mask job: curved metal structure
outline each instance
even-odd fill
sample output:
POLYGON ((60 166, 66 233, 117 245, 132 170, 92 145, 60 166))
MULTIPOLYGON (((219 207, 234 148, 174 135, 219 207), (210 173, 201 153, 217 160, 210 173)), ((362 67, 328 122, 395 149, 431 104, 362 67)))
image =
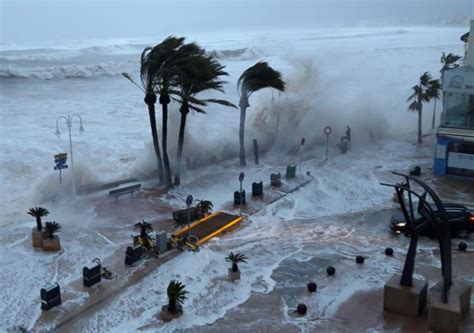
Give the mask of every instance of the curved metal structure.
POLYGON ((393 172, 396 175, 404 177, 405 182, 396 184, 391 184, 381 183, 381 185, 394 187, 399 203, 407 224, 411 237, 410 243, 406 258, 400 283, 400 285, 411 287, 412 286, 416 252, 418 239, 418 229, 426 223, 430 223, 434 228, 439 244, 441 256, 441 267, 443 280, 442 303, 448 303, 448 291, 452 284, 451 240, 451 236, 448 218, 443 203, 435 191, 424 182, 417 178, 404 174, 393 172), (417 212, 426 219, 426 222, 418 226, 416 224, 414 206, 414 197, 418 199, 417 212), (421 194, 411 187, 411 181, 422 188, 421 194), (405 199, 405 191, 408 195, 405 199))

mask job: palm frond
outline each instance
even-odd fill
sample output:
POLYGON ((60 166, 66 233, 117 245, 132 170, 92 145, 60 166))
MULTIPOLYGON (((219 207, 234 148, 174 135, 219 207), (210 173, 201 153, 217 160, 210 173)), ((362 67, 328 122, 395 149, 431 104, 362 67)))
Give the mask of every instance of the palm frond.
POLYGON ((239 92, 240 96, 246 96, 247 98, 253 93, 261 89, 268 88, 273 88, 281 91, 285 91, 285 83, 280 72, 273 69, 268 63, 264 61, 260 61, 243 72, 239 78, 237 82, 237 88, 239 92))

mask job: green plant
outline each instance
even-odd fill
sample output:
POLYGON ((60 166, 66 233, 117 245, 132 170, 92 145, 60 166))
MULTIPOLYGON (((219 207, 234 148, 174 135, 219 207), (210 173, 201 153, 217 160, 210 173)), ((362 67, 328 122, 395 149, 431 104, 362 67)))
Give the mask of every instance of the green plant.
POLYGON ((246 263, 248 258, 243 254, 239 253, 234 254, 232 251, 226 258, 226 262, 227 261, 232 263, 232 270, 233 272, 237 272, 239 270, 238 265, 238 263, 246 263))
POLYGON ((421 75, 419 80, 419 84, 412 87, 412 93, 407 100, 407 102, 411 102, 408 107, 409 111, 414 111, 418 113, 418 144, 422 144, 422 115, 423 103, 428 102, 433 98, 437 98, 434 96, 439 96, 439 84, 438 80, 432 80, 431 76, 427 71, 421 75))
POLYGON ((211 213, 213 209, 213 204, 211 201, 207 200, 198 200, 198 203, 196 207, 202 214, 207 215, 211 213))
POLYGON ((134 225, 134 229, 136 230, 140 230, 140 236, 143 237, 147 237, 148 233, 152 232, 153 230, 153 229, 152 225, 144 220, 141 222, 139 222, 134 225))
POLYGON ((60 230, 61 228, 60 224, 54 221, 50 221, 52 222, 45 222, 45 228, 47 232, 48 236, 48 238, 52 239, 54 238, 54 234, 60 230))
POLYGON ((172 280, 169 284, 167 288, 167 295, 169 300, 168 305, 168 311, 172 313, 174 313, 178 312, 177 305, 182 305, 187 298, 185 295, 189 293, 185 290, 185 285, 180 282, 176 280, 172 280))
POLYGON ((50 212, 46 209, 42 207, 33 207, 35 208, 30 208, 27 214, 36 218, 37 228, 38 232, 42 230, 42 225, 41 218, 48 215, 49 213, 50 212))
POLYGON ((266 63, 268 62, 260 61, 243 72, 239 78, 237 83, 237 87, 240 97, 239 106, 241 111, 239 133, 240 155, 240 162, 241 166, 246 166, 246 160, 245 145, 244 138, 245 126, 246 110, 249 106, 249 97, 256 91, 266 88, 273 88, 281 91, 285 91, 285 83, 280 72, 275 70, 266 63))

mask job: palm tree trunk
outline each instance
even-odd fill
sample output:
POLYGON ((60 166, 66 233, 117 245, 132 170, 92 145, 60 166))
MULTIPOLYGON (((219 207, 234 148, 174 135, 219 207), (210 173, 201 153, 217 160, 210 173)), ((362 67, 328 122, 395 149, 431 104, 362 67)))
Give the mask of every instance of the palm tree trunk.
POLYGON ((158 166, 159 182, 160 185, 163 185, 164 180, 163 165, 159 146, 157 130, 156 123, 155 111, 156 95, 153 93, 148 93, 145 97, 145 102, 148 107, 150 124, 152 133, 153 144, 157 161, 158 166))
POLYGON ((163 158, 164 166, 165 184, 166 188, 171 188, 172 186, 171 172, 168 154, 167 151, 167 132, 168 110, 168 105, 170 101, 169 96, 167 92, 161 92, 160 95, 160 104, 162 104, 162 142, 163 158))
POLYGON ((436 129, 435 128, 435 124, 436 112, 437 100, 435 97, 434 102, 434 108, 433 112, 432 125, 432 130, 436 129))
POLYGON ((420 108, 418 112, 418 144, 422 144, 422 105, 420 102, 420 108))
POLYGON ((41 218, 40 216, 36 216, 37 230, 40 231, 42 230, 42 225, 41 218))
POLYGON ((169 299, 168 310, 168 311, 172 313, 176 313, 176 301, 169 299))
POLYGON ((180 108, 181 118, 179 132, 178 144, 177 157, 177 163, 176 167, 174 185, 180 185, 180 176, 181 168, 182 154, 184 142, 184 136, 186 123, 187 115, 189 112, 189 108, 187 104, 183 103, 180 108))
POLYGON ((244 139, 245 125, 246 111, 246 107, 241 106, 240 108, 241 112, 240 117, 239 138, 240 148, 240 165, 245 167, 246 163, 246 156, 244 139))

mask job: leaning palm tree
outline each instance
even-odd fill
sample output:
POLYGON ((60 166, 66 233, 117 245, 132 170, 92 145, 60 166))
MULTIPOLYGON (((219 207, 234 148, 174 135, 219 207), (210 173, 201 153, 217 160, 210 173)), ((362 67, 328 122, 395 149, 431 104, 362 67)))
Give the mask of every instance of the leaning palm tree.
POLYGON ((435 126, 436 110, 436 103, 439 98, 440 98, 441 94, 441 86, 440 81, 435 79, 430 81, 428 86, 427 93, 430 99, 434 99, 434 108, 432 122, 432 128, 434 131, 435 126))
POLYGON ((168 304, 167 310, 171 313, 177 313, 182 312, 182 305, 187 298, 185 295, 189 293, 185 290, 185 285, 180 282, 176 280, 172 280, 169 284, 167 288, 168 304))
POLYGON ((60 230, 61 228, 60 224, 54 221, 50 222, 46 222, 45 225, 45 229, 47 232, 47 236, 49 239, 53 239, 54 238, 54 234, 60 230))
POLYGON ((239 132, 240 156, 240 162, 241 166, 246 166, 246 157, 244 137, 245 127, 246 110, 249 106, 249 97, 255 92, 264 88, 273 88, 281 91, 285 91, 285 83, 280 72, 275 70, 266 63, 268 62, 260 61, 243 72, 243 73, 238 80, 237 85, 240 97, 239 106, 241 111, 239 132))
POLYGON ((154 88, 154 84, 156 72, 159 68, 154 58, 150 56, 151 47, 146 47, 141 55, 140 77, 141 81, 141 85, 137 84, 128 73, 122 73, 123 76, 129 80, 141 90, 145 95, 144 101, 148 108, 149 117, 153 143, 158 166, 159 181, 160 185, 164 185, 164 178, 163 165, 158 138, 156 122, 156 117, 155 106, 157 98, 154 88))
POLYGON ((179 38, 171 36, 150 50, 149 56, 153 58, 158 69, 155 73, 154 82, 155 90, 160 94, 159 102, 162 106, 162 146, 164 167, 165 183, 167 189, 172 187, 171 171, 167 149, 168 119, 168 106, 171 100, 170 96, 176 92, 176 88, 178 84, 177 76, 180 69, 196 51, 193 44, 184 44, 184 38, 179 38))
POLYGON ((420 78, 419 84, 412 87, 413 92, 411 96, 406 101, 412 101, 407 109, 414 111, 418 113, 418 144, 422 144, 422 110, 424 102, 429 102, 432 96, 428 92, 430 86, 430 82, 435 81, 431 79, 431 75, 427 72, 423 73, 420 78))
POLYGON ((35 208, 30 208, 30 210, 26 213, 36 218, 37 230, 40 231, 42 230, 42 223, 41 218, 48 215, 49 213, 50 212, 46 209, 42 207, 33 207, 35 208))
POLYGON ((140 230, 140 236, 145 238, 149 235, 147 234, 153 231, 153 229, 152 225, 144 220, 141 222, 139 222, 134 225, 134 229, 136 230, 140 230))
POLYGON ((236 106, 226 100, 218 99, 203 99, 198 97, 199 94, 208 90, 214 90, 224 93, 223 86, 224 82, 220 77, 228 75, 223 66, 211 56, 205 56, 204 50, 194 43, 186 45, 189 55, 188 59, 180 64, 179 73, 177 79, 179 90, 175 92, 176 99, 181 105, 179 110, 181 114, 181 118, 179 132, 176 167, 174 185, 180 185, 180 176, 185 129, 187 116, 191 110, 203 114, 207 112, 202 108, 206 106, 210 103, 213 103, 236 108, 236 106))
POLYGON ((226 257, 226 261, 232 263, 232 272, 236 272, 239 270, 238 265, 238 263, 246 263, 248 258, 243 254, 239 253, 233 254, 233 252, 232 252, 226 257))

